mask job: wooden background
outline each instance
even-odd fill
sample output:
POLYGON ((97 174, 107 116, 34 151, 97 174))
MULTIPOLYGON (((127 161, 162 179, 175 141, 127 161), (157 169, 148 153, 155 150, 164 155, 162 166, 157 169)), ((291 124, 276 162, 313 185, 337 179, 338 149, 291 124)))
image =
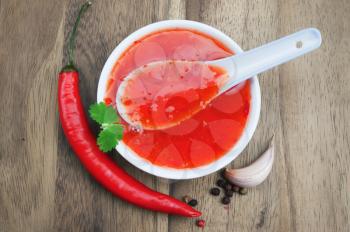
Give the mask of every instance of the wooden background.
MULTIPOLYGON (((207 225, 205 231, 350 231, 350 74, 350 0, 260 0, 256 1, 224 0, 209 1, 159 0, 142 1, 132 0, 97 0, 84 17, 79 32, 76 55, 81 74, 81 88, 85 106, 95 101, 98 78, 104 63, 114 47, 131 32, 147 24, 164 19, 187 19, 200 21, 218 28, 236 40, 245 50, 306 27, 318 27, 323 35, 323 46, 313 53, 261 75, 262 107, 260 122, 252 140, 241 156, 235 162, 234 166, 242 166, 254 160, 266 147, 270 136, 275 132, 277 141, 277 156, 271 175, 265 183, 253 189, 245 196, 235 196, 228 210, 224 209, 218 199, 209 195, 208 190, 217 178, 218 173, 194 180, 169 183, 139 171, 121 158, 117 158, 118 163, 133 175, 151 187, 178 197, 188 194, 196 197, 200 202, 198 208, 203 211, 207 225)), ((114 197, 96 184, 83 169, 67 144, 58 120, 57 101, 57 75, 65 60, 65 46, 68 34, 82 0, 70 1, 36 0, 0 0, 0 179, 0 231, 169 231, 173 232, 199 231, 193 220, 145 211, 127 204, 114 197)))

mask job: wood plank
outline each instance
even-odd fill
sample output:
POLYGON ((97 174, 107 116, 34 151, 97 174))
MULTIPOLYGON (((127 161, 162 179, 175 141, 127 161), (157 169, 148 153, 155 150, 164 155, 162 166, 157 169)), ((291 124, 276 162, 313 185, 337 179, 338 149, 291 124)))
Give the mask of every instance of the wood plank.
MULTIPOLYGON (((120 41, 133 31, 149 23, 166 19, 188 19, 200 21, 218 28, 230 36, 246 50, 302 28, 312 26, 319 28, 323 35, 323 46, 313 53, 261 75, 262 105, 260 122, 252 140, 245 150, 232 166, 239 167, 247 164, 256 158, 266 147, 271 134, 275 133, 277 155, 273 170, 268 180, 262 185, 250 190, 247 196, 235 196, 228 210, 219 203, 220 199, 210 196, 208 192, 218 178, 216 174, 194 180, 173 182, 153 177, 135 168, 115 153, 116 161, 134 176, 149 186, 165 193, 170 193, 179 198, 186 194, 196 197, 199 201, 199 209, 203 211, 207 226, 203 231, 349 231, 350 201, 350 133, 350 124, 347 119, 350 114, 350 13, 350 2, 346 0, 277 1, 199 0, 155 0, 151 1, 129 0, 95 1, 93 6, 85 15, 80 28, 76 54, 77 64, 81 71, 81 89, 85 107, 95 101, 97 84, 100 72, 109 54, 120 41)), ((114 197, 98 185, 84 170, 68 146, 58 122, 56 90, 57 86, 57 73, 66 59, 66 42, 81 0, 55 2, 47 0, 28 1, 10 0, 0 0, 0 107, 0 129, 3 133, 0 138, 0 231, 182 231, 198 231, 194 219, 188 219, 149 212, 130 205, 114 197)))
POLYGON ((350 171, 349 167, 350 157, 350 125, 348 121, 350 113, 350 69, 349 64, 350 56, 350 14, 350 1, 327 1, 315 0, 311 2, 297 1, 290 2, 286 1, 280 6, 281 18, 281 32, 287 33, 298 28, 313 26, 319 28, 323 36, 323 43, 320 49, 313 53, 281 67, 280 72, 280 98, 283 139, 288 177, 287 181, 290 197, 292 216, 292 227, 294 231, 349 231, 350 227, 349 219, 350 213, 350 171))
POLYGON ((54 218, 54 205, 57 152, 58 147, 57 140, 58 117, 56 106, 56 85, 57 79, 56 75, 61 65, 63 41, 63 11, 64 5, 45 4, 41 1, 36 1, 29 4, 22 1, 1 1, 0 8, 0 73, 1 79, 0 90, 1 94, 0 103, 1 107, 0 128, 2 132, 0 139, 0 231, 49 231, 54 218))

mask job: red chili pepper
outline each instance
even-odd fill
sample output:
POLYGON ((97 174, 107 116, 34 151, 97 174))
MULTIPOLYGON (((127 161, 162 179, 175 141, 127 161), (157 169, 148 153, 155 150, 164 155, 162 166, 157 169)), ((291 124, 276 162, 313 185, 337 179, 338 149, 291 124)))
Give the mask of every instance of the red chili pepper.
POLYGON ((59 75, 58 92, 58 97, 60 120, 65 134, 70 145, 86 169, 98 182, 115 195, 131 203, 146 209, 189 217, 197 217, 202 214, 184 203, 167 195, 154 191, 127 174, 124 170, 117 166, 108 155, 99 150, 96 140, 89 127, 88 122, 83 107, 79 93, 79 74, 73 63, 73 52, 77 26, 83 13, 92 4, 88 2, 81 7, 69 40, 69 64, 63 68, 59 75))

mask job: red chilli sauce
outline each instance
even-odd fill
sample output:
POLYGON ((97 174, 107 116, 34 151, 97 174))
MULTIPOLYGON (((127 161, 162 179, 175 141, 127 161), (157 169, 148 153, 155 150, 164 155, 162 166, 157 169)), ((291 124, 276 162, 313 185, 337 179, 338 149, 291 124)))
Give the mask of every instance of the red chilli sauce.
POLYGON ((202 62, 174 61, 166 61, 156 62, 143 66, 135 71, 123 82, 124 88, 120 100, 120 104, 123 108, 123 115, 133 124, 146 129, 156 129, 156 130, 168 128, 178 125, 183 121, 190 118, 204 108, 217 94, 220 88, 227 80, 227 73, 221 68, 206 64, 202 62))
MULTIPOLYGON (((219 96, 193 116, 168 129, 156 130, 144 130, 140 133, 123 121, 127 128, 124 132, 123 141, 142 158, 147 160, 155 165, 179 169, 198 167, 209 164, 223 156, 239 139, 245 127, 250 109, 250 82, 246 81, 238 85, 219 96)), ((213 38, 194 31, 178 30, 161 31, 151 34, 137 41, 127 49, 115 64, 109 78, 104 100, 106 104, 115 104, 116 92, 121 81, 134 69, 155 61, 172 60, 200 61, 213 60, 230 56, 235 54, 213 38)), ((218 85, 210 84, 203 90, 191 91, 190 88, 183 92, 182 96, 177 97, 169 102, 160 102, 161 112, 166 112, 166 117, 184 118, 191 113, 185 105, 209 99, 217 93, 218 85)), ((153 104, 147 104, 139 111, 143 114, 144 122, 153 125, 157 123, 161 126, 164 115, 154 114, 153 104)), ((125 94, 126 99, 130 94, 134 97, 139 94, 142 99, 147 100, 147 95, 152 95, 153 91, 142 91, 125 94)), ((210 70, 216 75, 221 74, 220 70, 210 70)), ((154 76, 160 74, 156 72, 154 76)))

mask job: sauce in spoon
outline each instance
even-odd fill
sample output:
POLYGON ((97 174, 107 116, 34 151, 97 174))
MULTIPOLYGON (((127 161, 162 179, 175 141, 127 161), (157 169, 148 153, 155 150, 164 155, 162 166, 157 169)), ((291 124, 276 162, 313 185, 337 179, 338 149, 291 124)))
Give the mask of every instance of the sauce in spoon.
POLYGON ((224 83, 227 78, 226 72, 221 68, 209 65, 202 62, 170 61, 164 62, 155 62, 137 69, 128 76, 121 85, 117 95, 117 104, 119 112, 124 119, 131 124, 140 126, 145 129, 162 129, 174 126, 191 117, 196 113, 205 108, 212 98, 217 95, 220 86, 224 83))

